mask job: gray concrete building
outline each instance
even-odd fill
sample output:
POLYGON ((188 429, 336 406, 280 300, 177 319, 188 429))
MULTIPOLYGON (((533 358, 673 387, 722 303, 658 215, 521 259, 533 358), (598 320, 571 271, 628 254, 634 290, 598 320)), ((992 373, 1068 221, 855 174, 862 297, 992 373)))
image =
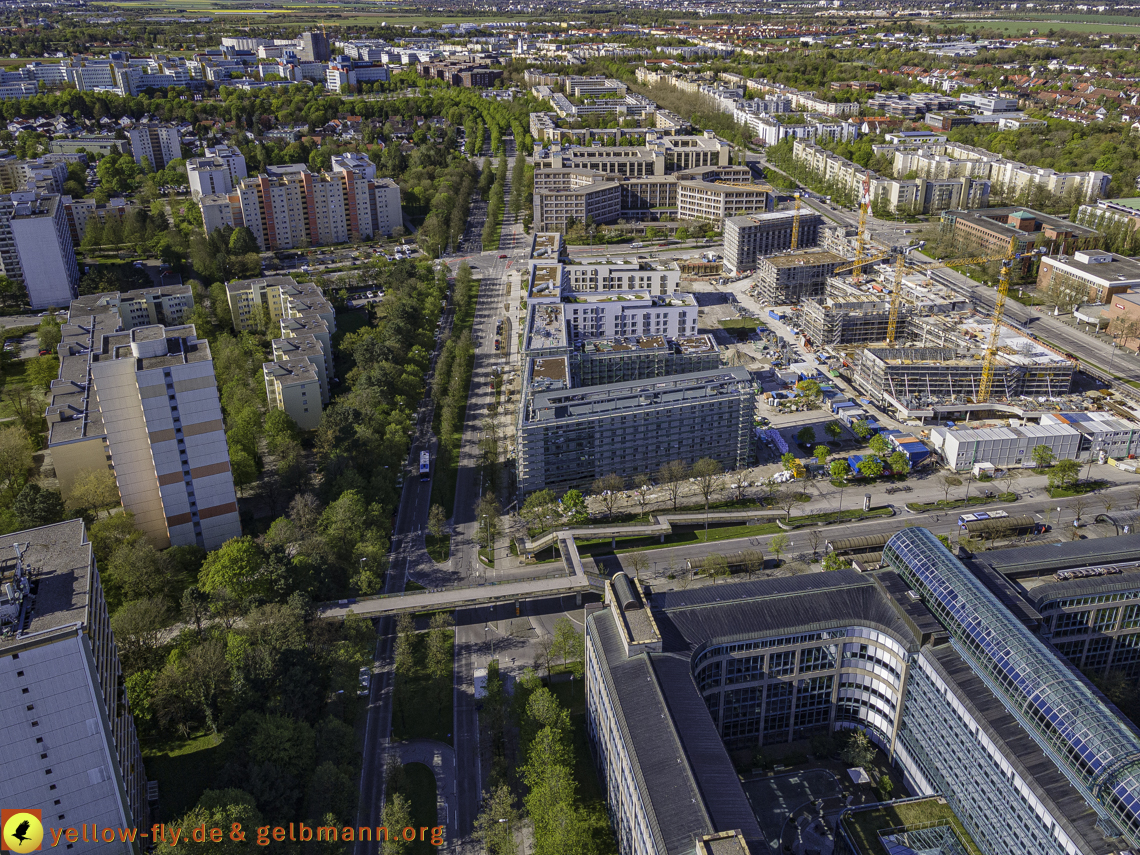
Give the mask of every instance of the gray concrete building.
MULTIPOLYGON (((14 808, 40 810, 44 825, 58 828, 94 824, 101 828, 150 829, 147 782, 139 743, 100 578, 82 519, 11 533, 0 538, 0 733, 4 734, 4 774, 0 776, 0 804, 14 808)), ((77 851, 131 855, 132 845, 119 841, 100 844, 75 844, 77 851)), ((45 830, 44 849, 52 846, 45 830)))
POLYGON ((667 461, 682 459, 689 463, 710 456, 728 469, 742 468, 749 461, 754 392, 748 369, 737 367, 620 382, 590 387, 572 387, 568 358, 532 359, 527 363, 518 428, 517 461, 519 490, 526 493, 546 487, 558 490, 587 485, 600 476, 613 473, 628 477, 638 473, 654 473, 667 461))
MULTIPOLYGON (((775 212, 725 218, 724 223, 724 268, 727 273, 735 275, 756 269, 758 261, 762 257, 790 250, 794 212, 779 211, 775 212)), ((816 213, 800 212, 797 239, 797 249, 815 247, 819 241, 819 231, 823 223, 822 217, 816 213)))
POLYGON ((791 252, 758 260, 756 267, 760 302, 770 306, 785 306, 824 296, 828 277, 832 276, 836 269, 846 263, 846 259, 833 253, 821 250, 791 252))

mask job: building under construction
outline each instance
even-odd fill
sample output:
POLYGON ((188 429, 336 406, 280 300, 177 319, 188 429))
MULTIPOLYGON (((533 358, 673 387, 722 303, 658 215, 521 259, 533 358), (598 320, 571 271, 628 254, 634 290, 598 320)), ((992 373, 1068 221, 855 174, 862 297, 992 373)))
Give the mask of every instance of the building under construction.
MULTIPOLYGON (((975 403, 981 381, 985 339, 971 347, 952 347, 866 348, 860 355, 853 378, 855 385, 878 405, 897 411, 902 417, 932 417, 951 412, 960 412, 989 405, 975 403)), ((1003 327, 994 372, 991 401, 999 403, 1028 398, 1029 409, 1037 410, 1038 400, 1056 399, 1068 394, 1076 368, 1075 363, 1064 356, 1003 327)), ((988 336, 989 324, 973 324, 976 329, 988 336)))
MULTIPOLYGON (((834 347, 885 342, 887 338, 890 312, 890 296, 879 282, 857 285, 848 277, 832 277, 827 280, 825 294, 821 299, 804 301, 802 308, 802 330, 814 344, 834 347)), ((927 317, 968 311, 969 303, 966 298, 940 285, 931 285, 920 274, 903 277, 901 299, 894 339, 899 343, 926 338, 927 317)), ((893 279, 894 269, 884 269, 881 283, 893 279)))
POLYGON ((767 306, 784 306, 822 297, 825 293, 827 280, 835 273, 836 268, 847 263, 847 259, 834 253, 821 250, 810 250, 785 253, 758 260, 756 280, 757 299, 767 306))

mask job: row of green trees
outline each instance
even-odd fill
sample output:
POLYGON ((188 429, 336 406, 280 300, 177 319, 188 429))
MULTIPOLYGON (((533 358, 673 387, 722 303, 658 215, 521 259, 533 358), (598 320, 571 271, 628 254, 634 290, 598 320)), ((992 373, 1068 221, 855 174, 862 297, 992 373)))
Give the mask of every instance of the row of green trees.
MULTIPOLYGON (((492 251, 497 249, 497 239, 500 231, 505 202, 504 199, 507 174, 507 159, 505 155, 500 157, 493 174, 495 179, 484 195, 487 205, 486 217, 482 234, 482 246, 485 251, 492 251)), ((489 165, 485 159, 483 167, 483 175, 490 174, 489 165)))
MULTIPOLYGON (((482 807, 475 824, 475 833, 489 855, 519 855, 518 835, 524 811, 533 828, 533 852, 537 855, 559 855, 570 851, 589 855, 613 848, 612 833, 602 804, 584 804, 580 796, 573 746, 574 735, 571 713, 529 668, 517 685, 513 699, 506 694, 496 660, 488 666, 487 692, 481 717, 491 741, 492 775, 482 807), (523 811, 519 809, 518 796, 521 792, 523 811)), ((583 677, 583 637, 565 617, 556 624, 555 634, 546 638, 545 662, 567 661, 576 679, 583 677)))
POLYGON ((472 317, 478 290, 469 266, 464 262, 456 270, 454 288, 454 319, 465 327, 457 332, 455 327, 444 343, 433 374, 431 391, 434 407, 433 430, 439 440, 433 486, 433 499, 444 511, 444 519, 450 516, 454 501, 452 480, 443 475, 452 470, 457 462, 475 352, 469 324, 472 317), (435 489, 434 483, 440 483, 440 489, 435 489))

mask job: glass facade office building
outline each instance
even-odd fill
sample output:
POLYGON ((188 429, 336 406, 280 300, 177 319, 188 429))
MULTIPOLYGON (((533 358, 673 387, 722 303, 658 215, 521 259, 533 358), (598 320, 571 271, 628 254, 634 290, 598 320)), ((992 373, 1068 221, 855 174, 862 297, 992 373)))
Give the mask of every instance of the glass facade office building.
MULTIPOLYGON (((641 585, 622 585, 623 597, 607 596, 607 608, 588 614, 586 625, 588 731, 623 855, 691 855, 693 836, 738 829, 751 838, 760 833, 726 752, 806 738, 818 733, 856 727, 865 731, 903 774, 912 795, 942 795, 986 855, 1122 855, 1137 852, 1136 792, 1140 791, 1140 738, 1081 676, 928 531, 908 528, 892 537, 884 549, 884 570, 862 574, 851 570, 648 594, 641 585)), ((758 840, 754 852, 779 842, 758 840)))
POLYGON ((907 529, 894 536, 884 549, 884 563, 896 570, 914 589, 951 636, 953 647, 971 665, 972 669, 1069 780, 1102 815, 1103 826, 1140 845, 1140 743, 1135 732, 1122 721, 1080 677, 1024 625, 1007 611, 989 590, 926 529, 907 529))

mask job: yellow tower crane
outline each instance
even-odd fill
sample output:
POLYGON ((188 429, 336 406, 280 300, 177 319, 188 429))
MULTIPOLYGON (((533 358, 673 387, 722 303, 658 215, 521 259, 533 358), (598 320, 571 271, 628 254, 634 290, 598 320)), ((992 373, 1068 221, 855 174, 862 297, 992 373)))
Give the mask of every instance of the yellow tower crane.
POLYGON ((901 303, 901 290, 902 277, 908 268, 920 272, 927 272, 938 269, 952 268, 992 262, 1004 262, 1010 257, 1006 254, 991 256, 965 257, 946 261, 914 264, 910 263, 905 251, 898 254, 896 265, 895 286, 892 294, 886 341, 891 344, 896 336, 898 314, 901 303))
POLYGON ((795 251, 798 247, 798 238, 800 214, 800 201, 801 197, 799 192, 794 192, 794 212, 792 224, 792 230, 790 242, 790 250, 795 251))
POLYGON ((1006 257, 1002 260, 1002 266, 994 309, 993 325, 983 360, 982 372, 976 402, 981 403, 988 402, 991 393, 1000 331, 1000 327, 1008 295, 1012 270, 1015 261, 1030 256, 1044 254, 1044 249, 1034 249, 1021 253, 1017 253, 1017 236, 1012 236, 1006 257))

